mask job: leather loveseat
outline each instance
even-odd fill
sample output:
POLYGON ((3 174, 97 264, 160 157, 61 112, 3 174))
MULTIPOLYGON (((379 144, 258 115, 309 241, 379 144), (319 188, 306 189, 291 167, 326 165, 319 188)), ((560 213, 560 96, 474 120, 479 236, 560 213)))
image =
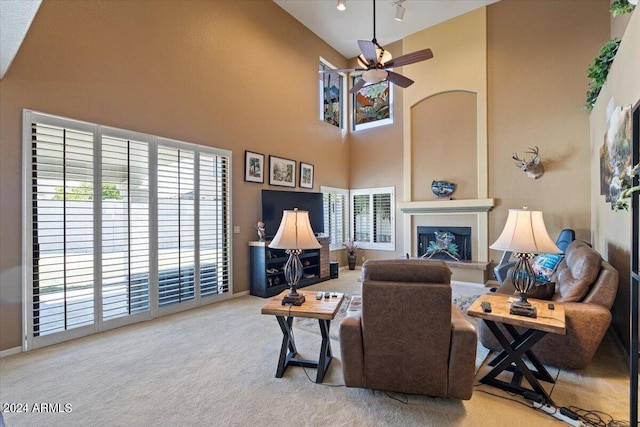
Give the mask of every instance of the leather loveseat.
POLYGON ((477 336, 475 328, 451 302, 451 272, 444 262, 417 259, 397 260, 367 260, 363 266, 362 297, 353 296, 345 317, 340 324, 340 345, 344 379, 346 386, 470 400, 473 390, 477 336))
MULTIPOLYGON (((554 304, 564 306, 566 315, 566 335, 548 334, 533 346, 532 350, 544 364, 561 368, 582 369, 588 365, 609 327, 612 319, 611 308, 614 302, 618 287, 618 272, 608 262, 603 261, 600 254, 583 241, 575 240, 567 247, 564 257, 551 277, 551 282, 555 282, 555 292, 552 298, 554 304)), ((478 322, 478 332, 482 345, 494 351, 502 348, 484 322, 478 322)), ((509 277, 508 277, 496 292, 512 294, 515 290, 509 277)))

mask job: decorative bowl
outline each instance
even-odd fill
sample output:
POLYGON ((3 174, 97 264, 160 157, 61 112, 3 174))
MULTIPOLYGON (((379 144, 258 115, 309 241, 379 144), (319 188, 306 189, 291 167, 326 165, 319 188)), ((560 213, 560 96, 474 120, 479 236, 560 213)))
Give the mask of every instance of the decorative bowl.
POLYGON ((431 185, 431 189, 434 194, 439 198, 449 198, 452 193, 454 192, 455 188, 455 184, 447 181, 440 181, 434 180, 431 185))

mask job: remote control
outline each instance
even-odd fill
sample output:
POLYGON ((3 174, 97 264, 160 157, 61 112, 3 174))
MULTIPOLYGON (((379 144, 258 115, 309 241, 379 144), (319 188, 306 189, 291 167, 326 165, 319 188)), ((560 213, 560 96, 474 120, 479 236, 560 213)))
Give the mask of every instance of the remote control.
POLYGON ((481 306, 484 312, 489 313, 492 311, 491 305, 490 302, 486 301, 482 301, 481 304, 481 306))
POLYGON ((337 297, 338 296, 337 292, 333 292, 331 296, 333 297, 337 297))
POLYGON ((317 291, 316 298, 318 300, 322 299, 323 295, 323 292, 319 291, 318 293, 317 291))
POLYGON ((329 292, 325 292, 324 294, 324 298, 328 298, 330 297, 330 293, 329 292))
POLYGON ((554 308, 554 304, 550 303, 549 302, 548 307, 550 310, 554 310, 555 306, 554 308))

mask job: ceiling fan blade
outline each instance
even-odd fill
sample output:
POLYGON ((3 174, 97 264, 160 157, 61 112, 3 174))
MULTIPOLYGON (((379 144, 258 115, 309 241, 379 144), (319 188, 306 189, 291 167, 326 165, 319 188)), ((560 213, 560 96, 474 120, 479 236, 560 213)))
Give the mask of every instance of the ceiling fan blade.
POLYGON ((385 67, 397 67, 406 65, 414 63, 433 58, 433 54, 431 49, 425 49, 403 55, 399 57, 395 58, 389 63, 385 64, 385 67))
POLYGON ((366 82, 363 78, 359 79, 357 83, 355 83, 351 89, 350 88, 349 93, 355 93, 359 91, 366 83, 366 82))
POLYGON ((397 85, 403 88, 405 88, 409 86, 414 83, 414 81, 404 76, 399 74, 392 71, 388 71, 388 73, 387 80, 392 83, 397 85))
POLYGON ((377 54, 376 50, 376 46, 373 41, 358 40, 358 44, 361 51, 364 57, 370 64, 372 61, 375 66, 378 62, 377 54))

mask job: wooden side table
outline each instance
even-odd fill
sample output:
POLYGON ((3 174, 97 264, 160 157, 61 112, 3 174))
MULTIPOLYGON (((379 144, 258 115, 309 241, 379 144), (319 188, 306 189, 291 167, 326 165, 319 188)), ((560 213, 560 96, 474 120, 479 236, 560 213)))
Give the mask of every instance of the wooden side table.
POLYGON ((316 299, 316 292, 307 292, 306 301, 300 306, 282 305, 282 299, 290 291, 286 289, 262 307, 261 314, 275 315, 283 334, 283 339, 276 374, 276 378, 281 378, 289 366, 299 366, 317 369, 316 383, 321 383, 328 367, 333 357, 329 337, 330 323, 335 317, 344 299, 344 294, 340 293, 334 294, 328 298, 316 299), (318 318, 322 339, 319 358, 317 361, 296 358, 297 351, 292 328, 294 317, 318 318))
POLYGON ((532 392, 538 394, 548 403, 554 405, 552 400, 538 380, 554 383, 554 380, 532 350, 532 346, 548 333, 566 335, 565 314, 564 307, 560 304, 554 304, 554 310, 549 309, 548 304, 554 302, 531 299, 528 301, 537 308, 538 318, 533 318, 509 314, 510 298, 516 298, 509 295, 503 294, 488 293, 479 297, 469 308, 467 312, 469 316, 480 318, 485 322, 504 349, 488 364, 494 368, 480 380, 481 383, 488 384, 510 392, 522 395, 532 392), (496 376, 505 371, 509 371, 513 373, 511 382, 498 380, 496 376), (485 300, 491 304, 492 309, 490 313, 483 311, 481 304, 485 300), (512 338, 508 338, 496 324, 501 322, 512 338), (523 376, 530 385, 530 389, 522 386, 523 376), (519 333, 515 326, 527 328, 524 333, 519 333), (525 362, 526 357, 535 369, 530 369, 525 362))

